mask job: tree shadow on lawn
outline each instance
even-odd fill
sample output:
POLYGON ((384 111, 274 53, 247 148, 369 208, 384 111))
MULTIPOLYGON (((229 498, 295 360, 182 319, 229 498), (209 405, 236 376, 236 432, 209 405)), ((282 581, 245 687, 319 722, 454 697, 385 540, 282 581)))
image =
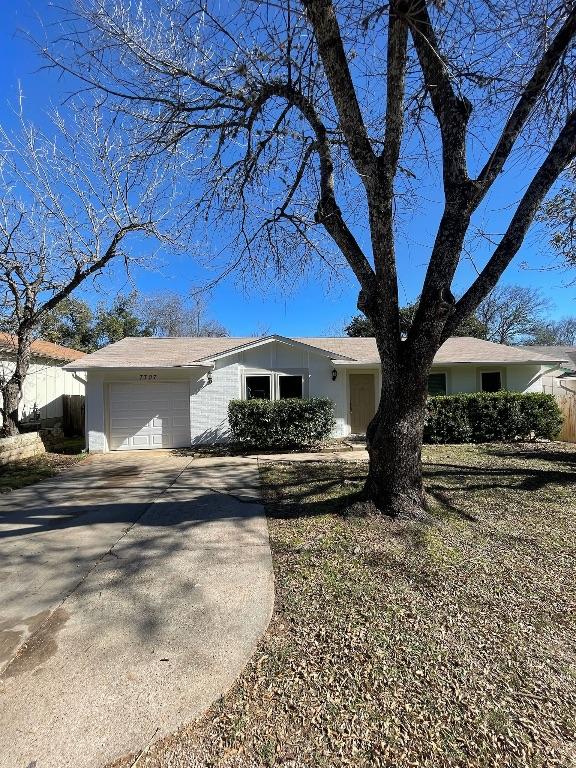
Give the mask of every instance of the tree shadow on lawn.
MULTIPOLYGON (((560 470, 544 469, 533 467, 528 467, 524 470, 519 467, 497 467, 493 468, 478 466, 438 463, 425 465, 425 481, 428 490, 429 486, 426 482, 427 478, 440 476, 444 478, 464 481, 466 489, 472 491, 488 490, 497 488, 508 489, 512 486, 515 478, 514 488, 525 491, 538 491, 551 484, 561 484, 568 487, 576 484, 576 476, 571 469, 560 470), (473 478, 477 478, 477 482, 467 482, 473 478)), ((443 486, 431 486, 438 488, 444 487, 447 491, 454 488, 453 484, 443 486)), ((534 458, 542 460, 539 456, 534 458)))
MULTIPOLYGON (((491 466, 424 462, 425 490, 446 512, 468 522, 477 522, 478 517, 456 501, 452 495, 456 490, 472 494, 480 493, 485 498, 486 493, 501 494, 512 489, 523 492, 539 492, 552 485, 560 485, 567 489, 576 486, 576 475, 569 466, 576 461, 576 452, 556 453, 550 451, 540 452, 520 449, 511 451, 501 450, 488 451, 488 457, 524 459, 524 466, 491 466), (532 465, 540 462, 561 463, 566 469, 548 469, 532 465)), ((342 462, 320 462, 285 471, 283 478, 276 477, 264 483, 262 489, 269 516, 273 518, 288 519, 334 514, 344 518, 351 514, 358 514, 364 499, 362 489, 366 473, 342 462)))

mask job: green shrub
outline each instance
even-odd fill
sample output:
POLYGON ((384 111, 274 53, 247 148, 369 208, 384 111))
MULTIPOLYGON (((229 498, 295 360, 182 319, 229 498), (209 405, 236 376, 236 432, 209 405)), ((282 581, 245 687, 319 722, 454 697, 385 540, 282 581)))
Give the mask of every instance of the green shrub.
POLYGON ((326 398, 313 398, 308 400, 300 399, 285 399, 274 401, 257 399, 244 401, 235 399, 228 404, 228 417, 232 438, 236 442, 260 448, 313 447, 328 438, 334 426, 334 407, 332 401, 326 398))
POLYGON ((472 436, 465 399, 459 396, 446 396, 442 395, 428 399, 424 438, 427 442, 436 443, 466 443, 472 441, 472 436))
POLYGON ((433 397, 428 400, 424 436, 425 442, 438 443, 449 443, 507 441, 516 439, 555 438, 562 427, 562 415, 553 396, 540 393, 519 393, 502 391, 495 393, 481 393, 461 394, 433 397))

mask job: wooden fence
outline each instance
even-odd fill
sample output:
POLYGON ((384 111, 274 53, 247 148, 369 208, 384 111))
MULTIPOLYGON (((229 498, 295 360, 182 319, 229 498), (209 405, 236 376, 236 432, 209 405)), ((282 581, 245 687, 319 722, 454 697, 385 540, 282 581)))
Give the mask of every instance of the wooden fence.
POLYGON ((567 379, 548 377, 543 378, 544 392, 555 396, 564 418, 563 426, 558 438, 559 440, 567 442, 576 442, 576 379, 567 379))
POLYGON ((85 399, 84 395, 62 395, 62 401, 63 411, 62 428, 66 437, 79 436, 83 436, 85 431, 85 399))

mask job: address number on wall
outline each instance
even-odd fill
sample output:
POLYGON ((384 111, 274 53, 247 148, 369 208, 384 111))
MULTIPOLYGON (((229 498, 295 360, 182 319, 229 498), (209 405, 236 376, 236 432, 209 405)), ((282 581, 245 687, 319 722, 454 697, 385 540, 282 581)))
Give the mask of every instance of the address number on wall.
POLYGON ((142 381, 150 381, 157 380, 157 374, 140 374, 139 376, 139 380, 142 381))

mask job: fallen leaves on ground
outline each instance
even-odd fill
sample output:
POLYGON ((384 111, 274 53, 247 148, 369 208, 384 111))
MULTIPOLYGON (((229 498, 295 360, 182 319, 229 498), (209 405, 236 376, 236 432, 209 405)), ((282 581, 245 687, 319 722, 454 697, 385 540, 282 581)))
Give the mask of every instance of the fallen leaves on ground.
POLYGON ((262 469, 276 576, 276 606, 272 624, 239 682, 204 718, 158 744, 139 759, 137 768, 251 768, 256 766, 430 768, 564 768, 576 764, 575 524, 576 454, 569 445, 430 446, 425 453, 426 482, 433 517, 428 525, 354 516, 347 513, 363 482, 366 466, 357 462, 332 462, 265 464, 262 469))

